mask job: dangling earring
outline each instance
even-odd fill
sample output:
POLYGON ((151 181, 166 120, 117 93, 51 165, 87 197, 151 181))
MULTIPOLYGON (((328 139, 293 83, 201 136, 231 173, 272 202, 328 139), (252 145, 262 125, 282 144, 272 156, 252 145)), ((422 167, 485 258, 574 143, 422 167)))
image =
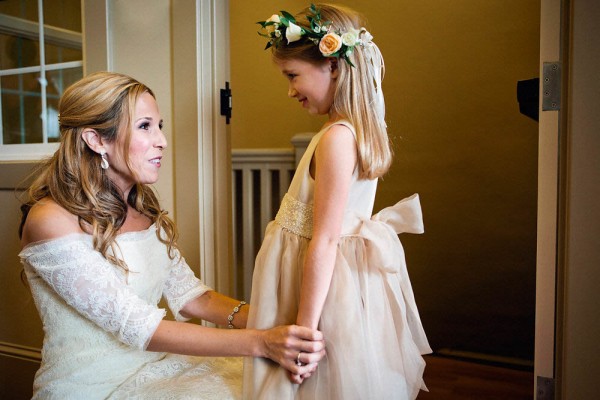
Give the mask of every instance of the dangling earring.
POLYGON ((109 165, 108 161, 106 157, 106 151, 104 150, 102 150, 100 154, 101 156, 101 168, 105 170, 108 169, 109 165))

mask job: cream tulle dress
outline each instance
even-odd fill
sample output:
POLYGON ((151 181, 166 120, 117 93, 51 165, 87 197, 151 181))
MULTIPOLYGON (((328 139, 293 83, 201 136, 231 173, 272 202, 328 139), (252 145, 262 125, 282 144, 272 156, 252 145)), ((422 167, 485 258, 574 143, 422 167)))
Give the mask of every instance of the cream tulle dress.
MULTIPOLYGON (((414 195, 372 216, 377 180, 359 180, 355 169, 347 202, 332 280, 318 327, 325 335, 327 356, 321 361, 315 374, 300 385, 290 383, 285 370, 269 360, 247 358, 244 362, 244 398, 249 399, 304 399, 308 400, 395 399, 414 399, 421 388, 425 388, 422 377, 425 365, 422 355, 431 352, 419 317, 407 271, 403 249, 396 233, 423 233, 423 225, 418 195, 414 195)), ((304 261, 312 231, 312 211, 314 182, 309 172, 309 165, 325 128, 313 138, 299 164, 293 180, 276 217, 268 226, 255 265, 248 328, 264 328, 295 323, 299 300, 304 261)), ((354 132, 353 126, 344 121, 339 122, 350 128, 354 132)))

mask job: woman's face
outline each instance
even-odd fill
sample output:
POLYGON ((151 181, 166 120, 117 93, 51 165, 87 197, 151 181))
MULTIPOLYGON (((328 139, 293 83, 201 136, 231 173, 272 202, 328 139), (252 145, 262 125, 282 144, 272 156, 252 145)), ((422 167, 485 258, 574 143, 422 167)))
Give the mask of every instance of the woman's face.
POLYGON ((135 183, 150 184, 155 183, 158 179, 162 156, 162 152, 167 146, 166 138, 162 131, 162 120, 160 116, 157 103, 152 95, 145 91, 137 100, 131 126, 123 129, 131 129, 131 138, 128 155, 131 168, 131 172, 119 150, 126 132, 121 132, 118 139, 114 142, 106 145, 107 157, 110 166, 107 172, 109 177, 126 195, 135 183))
POLYGON ((278 62, 279 68, 289 81, 288 96, 297 99, 310 114, 317 115, 328 114, 332 105, 335 91, 335 80, 337 77, 337 70, 332 62, 326 61, 319 64, 314 64, 306 61, 295 59, 291 59, 278 62))

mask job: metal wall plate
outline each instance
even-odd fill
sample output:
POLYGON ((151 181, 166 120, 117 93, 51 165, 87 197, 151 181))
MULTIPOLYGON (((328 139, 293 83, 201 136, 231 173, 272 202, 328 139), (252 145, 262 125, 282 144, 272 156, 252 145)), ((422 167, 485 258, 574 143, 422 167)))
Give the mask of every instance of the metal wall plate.
POLYGON ((537 376, 537 390, 535 400, 554 400, 554 379, 545 377, 537 376))
POLYGON ((542 97, 542 111, 549 111, 560 110, 561 102, 561 68, 559 62, 543 62, 542 97))

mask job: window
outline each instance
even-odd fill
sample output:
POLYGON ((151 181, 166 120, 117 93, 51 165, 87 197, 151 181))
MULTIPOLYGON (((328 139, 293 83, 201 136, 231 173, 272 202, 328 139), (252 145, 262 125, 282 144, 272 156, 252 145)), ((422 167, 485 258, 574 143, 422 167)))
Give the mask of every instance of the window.
POLYGON ((53 152, 59 139, 58 118, 58 101, 65 88, 83 76, 81 20, 81 0, 0 0, 0 121, 0 160, 15 160, 36 159, 53 152))

